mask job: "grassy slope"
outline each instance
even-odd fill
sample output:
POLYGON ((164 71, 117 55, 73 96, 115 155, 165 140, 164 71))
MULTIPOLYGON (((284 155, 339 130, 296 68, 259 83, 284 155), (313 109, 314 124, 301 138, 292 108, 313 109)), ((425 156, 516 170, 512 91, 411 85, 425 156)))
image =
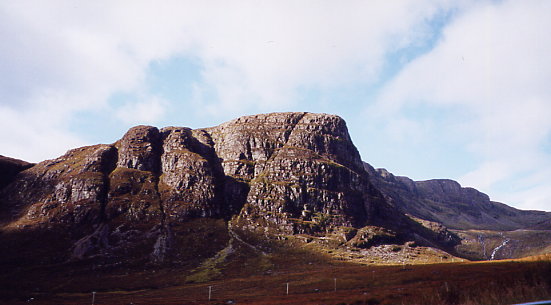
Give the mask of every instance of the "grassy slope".
MULTIPOLYGON (((33 272, 24 274, 40 281, 41 290, 8 295, 6 290, 0 290, 0 303, 13 304, 22 304, 31 297, 35 298, 31 304, 85 304, 91 302, 91 291, 97 291, 95 304, 206 304, 225 304, 229 299, 241 304, 509 304, 515 302, 551 298, 551 257, 545 256, 519 261, 409 265, 373 265, 353 263, 344 257, 317 250, 312 243, 306 244, 291 240, 292 247, 283 247, 278 243, 260 245, 256 250, 234 239, 212 259, 198 259, 195 265, 142 266, 90 269, 84 265, 61 266, 56 270, 50 268, 35 268, 33 272), (208 286, 213 288, 213 301, 208 302, 208 286), (290 283, 289 296, 285 294, 286 283, 290 283), (334 278, 337 278, 337 292, 334 291, 334 278)), ((10 280, 11 286, 30 279, 2 276, 1 287, 10 280)))
POLYGON ((528 256, 532 256, 551 253, 551 230, 526 230, 504 231, 472 230, 467 231, 453 231, 463 239, 462 245, 457 246, 458 251, 470 259, 479 260, 483 260, 490 259, 492 251, 506 240, 510 241, 496 252, 495 259, 501 259, 505 257, 512 258, 519 258, 528 256))
MULTIPOLYGON (((212 285, 213 297, 212 304, 222 304, 232 299, 240 304, 402 304, 484 304, 510 304, 514 302, 535 300, 550 297, 550 263, 536 262, 527 263, 513 262, 500 263, 487 263, 451 264, 408 266, 365 266, 338 264, 318 265, 309 270, 282 270, 271 274, 253 275, 234 278, 227 278, 201 283, 187 284, 183 281, 172 286, 157 288, 146 288, 129 291, 115 289, 97 292, 96 304, 187 304, 208 304, 208 287, 212 285), (334 291, 334 278, 337 278, 337 292, 334 291), (286 295, 286 283, 289 283, 289 296, 286 295)), ((33 294, 35 304, 82 304, 90 301, 90 286, 87 292, 59 292, 51 295, 33 294)), ((156 277, 174 276, 174 272, 163 270, 156 277)), ((19 304, 16 300, 11 299, 9 304, 19 304)), ((143 273, 133 275, 143 277, 143 273)))

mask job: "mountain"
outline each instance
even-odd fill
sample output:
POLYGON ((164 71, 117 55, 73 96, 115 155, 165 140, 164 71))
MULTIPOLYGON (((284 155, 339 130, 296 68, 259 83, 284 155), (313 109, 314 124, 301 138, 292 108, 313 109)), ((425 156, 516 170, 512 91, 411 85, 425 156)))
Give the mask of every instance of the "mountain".
POLYGON ((375 169, 370 165, 364 162, 364 166, 370 175, 370 180, 378 189, 382 191, 393 204, 405 212, 419 218, 441 223, 449 228, 464 230, 472 229, 506 231, 535 228, 546 229, 551 229, 551 213, 539 211, 529 211, 519 210, 498 202, 491 201, 487 195, 473 188, 463 187, 456 181, 445 179, 438 179, 423 181, 414 181, 404 176, 395 176, 384 169, 375 169))
POLYGON ((358 152, 352 143, 344 120, 334 115, 303 113, 276 113, 244 117, 210 128, 192 130, 184 127, 170 127, 159 129, 149 126, 138 126, 131 129, 117 143, 76 148, 56 159, 41 162, 8 178, 11 182, 0 190, 0 241, 8 247, 0 255, 0 264, 8 270, 22 266, 41 266, 79 262, 95 266, 136 266, 152 264, 178 264, 192 270, 225 249, 232 252, 235 244, 246 245, 265 253, 274 240, 291 245, 296 241, 308 245, 313 239, 321 252, 339 256, 353 257, 348 248, 360 249, 370 261, 403 261, 407 251, 430 260, 433 255, 445 256, 457 242, 458 238, 442 227, 425 226, 400 213, 385 201, 381 194, 369 181, 358 152), (403 248, 404 256, 393 245, 411 245, 403 248))
MULTIPOLYGON (((447 180, 416 182, 375 169, 363 162, 351 140, 344 119, 334 115, 298 112, 263 114, 243 117, 209 128, 166 127, 138 126, 131 128, 118 142, 77 148, 56 159, 43 161, 35 165, 1 157, 0 166, 9 170, 1 171, 0 198, 0 241, 6 248, 0 254, 0 267, 7 272, 0 280, 8 291, 13 278, 19 278, 17 289, 31 289, 40 284, 55 287, 76 287, 90 279, 83 275, 92 269, 117 278, 147 268, 155 269, 169 267, 190 282, 211 280, 223 274, 269 272, 281 257, 328 258, 361 263, 406 263, 434 262, 462 257, 478 259, 484 258, 481 244, 500 253, 490 258, 502 258, 508 245, 500 246, 507 237, 500 231, 533 228, 546 229, 550 219, 550 213, 520 211, 489 200, 487 196, 473 189, 462 188, 455 182, 447 180), (487 230, 476 236, 473 230, 487 230)), ((529 245, 548 236, 548 230, 530 231, 529 245)), ((170 276, 159 280, 165 283, 176 276, 173 271, 170 276)), ((523 256, 526 252, 513 252, 509 256, 523 256)), ((111 285, 105 279, 96 285, 111 285)))
POLYGON ((498 202, 491 201, 487 195, 473 188, 463 187, 456 181, 445 179, 437 179, 425 181, 414 181, 404 176, 396 176, 384 169, 376 169, 367 163, 363 164, 374 186, 382 192, 388 202, 406 214, 425 220, 440 223, 450 229, 462 238, 462 243, 455 249, 464 256, 473 259, 516 258, 531 255, 536 255, 548 252, 551 239, 551 213, 539 211, 529 211, 519 210, 498 202), (492 251, 498 247, 499 251, 492 255, 492 251))

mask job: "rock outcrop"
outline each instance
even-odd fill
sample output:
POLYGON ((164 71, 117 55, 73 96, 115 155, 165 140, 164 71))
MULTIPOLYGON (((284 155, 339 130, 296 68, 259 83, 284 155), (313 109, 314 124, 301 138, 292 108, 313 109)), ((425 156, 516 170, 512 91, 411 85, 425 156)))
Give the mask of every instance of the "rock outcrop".
MULTIPOLYGON (((371 165, 363 163, 370 176, 370 181, 381 191, 388 202, 424 225, 428 225, 434 233, 441 230, 437 228, 443 225, 448 228, 452 229, 455 234, 461 239, 456 248, 457 253, 470 259, 491 259, 490 250, 502 244, 505 240, 509 240, 495 254, 493 258, 517 258, 525 256, 546 253, 551 235, 551 213, 539 211, 529 211, 519 210, 498 202, 491 201, 487 195, 473 188, 463 187, 456 181, 444 179, 439 179, 424 181, 414 181, 404 176, 396 176, 384 169, 374 169, 371 165)), ((446 231, 437 234, 445 239, 446 231)))
POLYGON ((33 166, 34 164, 24 161, 12 158, 7 157, 0 155, 0 189, 9 184, 15 177, 18 173, 33 166))
POLYGON ((290 113, 292 114, 260 115, 241 118, 221 125, 210 130, 217 155, 222 159, 222 165, 226 174, 247 183, 250 188, 240 215, 242 220, 263 230, 267 227, 290 234, 304 231, 308 225, 317 221, 319 226, 365 226, 370 217, 374 217, 370 200, 369 185, 362 167, 359 154, 351 141, 344 121, 336 116, 305 113, 290 113))
POLYGON ((370 181, 384 194, 388 201, 406 213, 422 219, 440 223, 452 229, 466 230, 471 229, 498 230, 509 230, 539 228, 543 228, 543 223, 551 223, 551 213, 539 211, 529 211, 519 210, 498 202, 491 201, 487 195, 473 188, 463 187, 456 181, 445 179, 438 179, 423 181, 414 181, 404 176, 395 176, 384 169, 374 169, 371 165, 363 163, 370 176, 370 181))
POLYGON ((69 259, 80 259, 99 255, 116 256, 117 251, 135 251, 139 248, 150 247, 150 254, 154 261, 161 261, 170 256, 170 248, 177 244, 178 224, 197 218, 234 219, 235 227, 259 234, 269 235, 306 233, 320 235, 340 230, 354 231, 368 225, 384 226, 395 231, 396 236, 406 236, 409 229, 406 217, 399 216, 370 183, 357 150, 352 143, 344 120, 334 115, 303 113, 275 113, 244 117, 210 128, 194 130, 183 127, 168 127, 160 130, 150 126, 138 126, 131 129, 116 143, 109 145, 98 145, 74 149, 59 158, 42 162, 20 173, 0 192, 2 219, 5 230, 50 230, 57 227, 69 232, 74 242, 69 259))
MULTIPOLYGON (((247 236, 239 236, 237 232, 268 238, 283 239, 290 235, 305 234, 320 238, 339 236, 341 245, 356 247, 374 247, 384 243, 414 243, 452 251, 459 239, 444 227, 451 218, 438 213, 439 205, 451 201, 450 209, 492 204, 486 196, 473 189, 464 189, 452 181, 416 182, 365 166, 351 140, 344 120, 338 116, 301 112, 264 114, 242 117, 214 127, 194 130, 183 127, 167 127, 135 126, 114 144, 89 146, 71 150, 59 158, 45 161, 31 167, 27 164, 11 165, 15 169, 0 192, 0 220, 4 234, 44 233, 67 241, 63 246, 66 261, 100 258, 111 264, 118 264, 124 261, 162 263, 195 259, 191 249, 203 247, 209 254, 224 249, 229 237, 246 244, 247 236), (225 243, 206 244, 202 238, 216 236, 225 243), (189 227, 191 223, 200 223, 200 228, 189 227)), ((469 216, 478 217, 478 209, 464 209, 469 216)))

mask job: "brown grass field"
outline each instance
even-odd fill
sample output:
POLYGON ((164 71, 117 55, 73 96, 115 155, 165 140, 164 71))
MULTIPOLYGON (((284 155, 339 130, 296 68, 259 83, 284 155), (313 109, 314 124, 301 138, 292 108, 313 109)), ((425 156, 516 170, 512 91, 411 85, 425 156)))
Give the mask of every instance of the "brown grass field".
MULTIPOLYGON (((125 256, 136 258, 121 263, 120 259, 111 260, 99 258, 73 262, 47 259, 57 253, 47 249, 48 244, 64 250, 63 239, 44 236, 29 238, 29 247, 7 248, 0 252, 0 304, 54 304, 59 305, 92 304, 92 292, 96 291, 94 305, 213 304, 275 304, 288 305, 323 304, 332 305, 355 304, 484 305, 497 305, 551 299, 551 254, 518 260, 474 262, 461 261, 444 252, 433 251, 429 248, 400 246, 397 252, 389 251, 398 257, 411 257, 410 264, 383 265, 384 260, 353 258, 359 253, 342 251, 338 248, 315 242, 306 243, 291 239, 281 243, 254 240, 255 236, 248 236, 248 244, 242 240, 230 242, 223 222, 202 220, 183 225, 184 232, 192 227, 194 234, 181 234, 179 242, 187 247, 181 249, 171 264, 153 265, 138 250, 125 256), (220 242, 205 242, 206 238, 220 242), (209 286, 212 293, 209 301, 209 286)), ((13 240, 27 241, 20 236, 13 236, 13 240)), ((148 244, 138 249, 150 249, 148 244)), ((8 246, 11 240, 4 238, 8 246)))
MULTIPOLYGON (((99 271, 91 276, 81 272, 65 278, 62 273, 46 275, 37 270, 34 280, 45 277, 40 290, 30 292, 28 287, 8 287, 3 285, 0 304, 92 304, 92 291, 96 291, 95 304, 290 304, 489 304, 510 304, 551 298, 551 261, 549 256, 513 261, 455 263, 417 265, 369 266, 333 261, 314 261, 313 257, 287 257, 257 258, 231 263, 217 279, 194 282, 177 270, 171 268, 144 270, 131 272, 119 270, 99 271), (209 285, 212 290, 210 302, 208 298, 209 285), (289 295, 285 292, 289 282, 289 295), (48 282, 48 276, 55 280, 48 282)), ((7 277, 3 277, 4 285, 7 277)))

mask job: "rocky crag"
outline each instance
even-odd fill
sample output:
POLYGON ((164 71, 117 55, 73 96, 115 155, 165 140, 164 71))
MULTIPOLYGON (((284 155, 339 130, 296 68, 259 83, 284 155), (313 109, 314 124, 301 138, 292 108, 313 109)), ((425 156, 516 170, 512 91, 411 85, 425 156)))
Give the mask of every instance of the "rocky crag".
MULTIPOLYGON (((242 117, 215 127, 194 130, 183 127, 158 128, 149 126, 138 126, 131 129, 117 143, 77 148, 56 159, 44 161, 36 165, 0 160, 13 170, 3 172, 0 193, 1 240, 9 249, 2 254, 2 265, 36 264, 38 255, 42 264, 91 261, 112 266, 128 264, 187 264, 196 266, 208 258, 218 257, 223 253, 231 253, 233 243, 246 244, 256 249, 255 241, 296 239, 334 245, 340 249, 355 249, 365 256, 376 256, 401 262, 418 255, 420 250, 413 250, 400 257, 402 249, 390 245, 405 245, 409 249, 428 247, 438 255, 461 255, 460 238, 445 227, 489 229, 476 224, 469 213, 459 221, 438 212, 438 203, 466 194, 470 201, 457 203, 459 210, 464 205, 486 207, 490 204, 499 208, 493 215, 490 211, 481 216, 481 222, 504 229, 516 228, 516 224, 527 224, 510 215, 510 208, 488 201, 488 197, 473 190, 465 190, 450 182, 418 183, 384 174, 363 163, 351 140, 344 120, 334 115, 306 113, 274 113, 242 117), (498 222, 494 215, 509 215, 498 222), (413 193, 417 194, 414 200, 408 196, 413 193)), ((540 225, 550 217, 545 213, 527 217, 530 225, 540 225)))
POLYGON ((396 176, 384 169, 376 169, 364 162, 364 167, 369 174, 371 182, 383 193, 386 200, 401 211, 416 218, 444 225, 457 235, 463 240, 456 247, 457 252, 471 259, 492 259, 515 258, 531 255, 537 255, 549 252, 549 246, 551 242, 551 212, 519 210, 498 202, 493 201, 485 194, 473 188, 463 187, 456 181, 445 179, 437 179, 425 181, 414 181, 404 176, 396 176))

